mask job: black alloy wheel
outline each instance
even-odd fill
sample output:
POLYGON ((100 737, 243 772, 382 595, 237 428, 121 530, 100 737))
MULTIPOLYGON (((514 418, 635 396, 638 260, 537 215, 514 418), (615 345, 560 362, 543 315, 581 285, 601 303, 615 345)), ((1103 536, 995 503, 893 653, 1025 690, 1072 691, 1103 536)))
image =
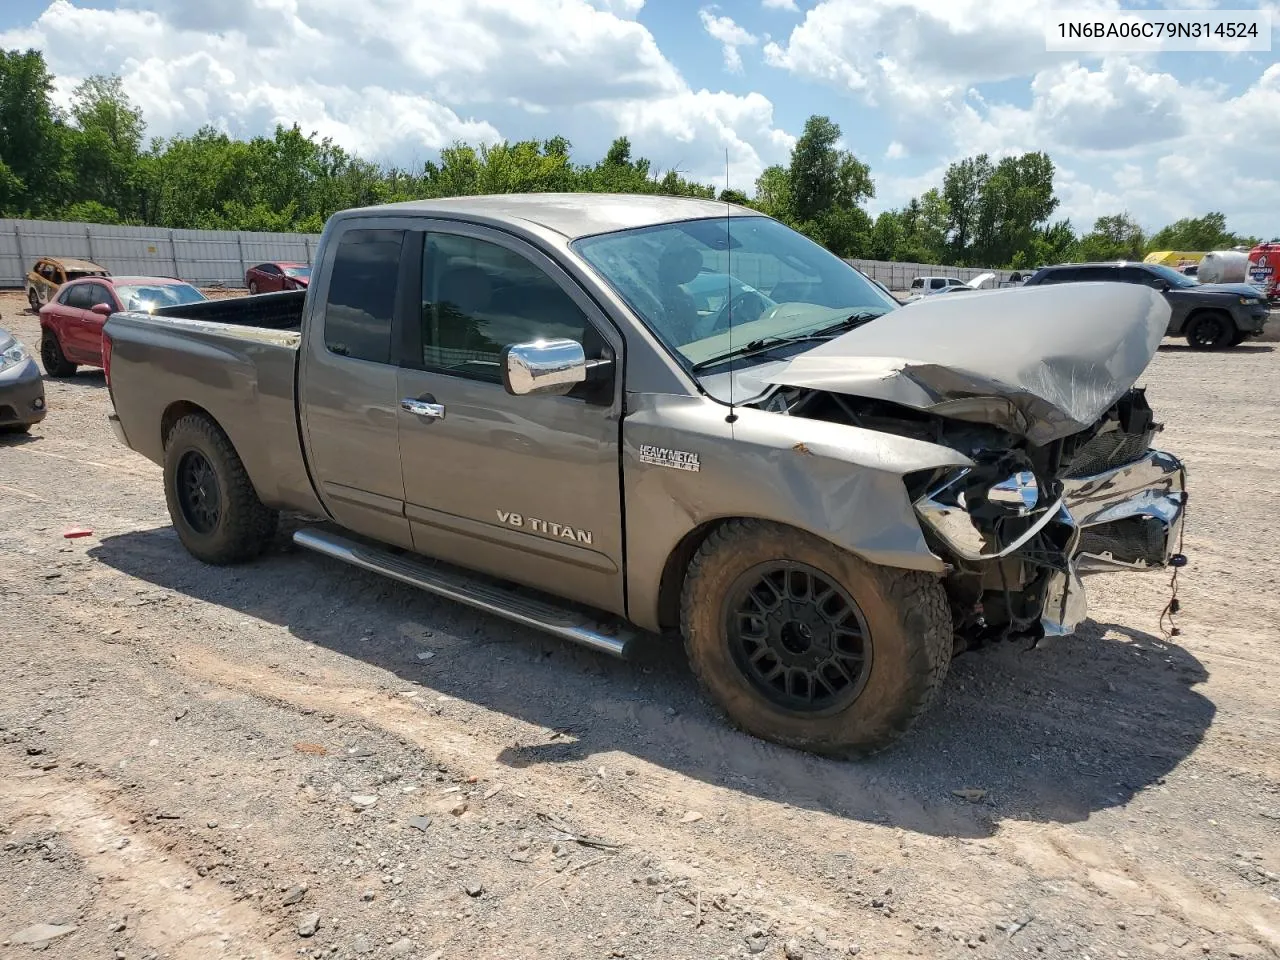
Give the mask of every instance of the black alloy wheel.
POLYGON ((847 708, 862 692, 871 670, 872 644, 865 617, 849 593, 817 569, 802 563, 778 560, 756 565, 739 576, 725 597, 725 628, 733 660, 746 678, 769 701, 785 710, 811 715, 835 713, 847 708))
POLYGON ((179 504, 184 518, 194 531, 200 534, 210 534, 216 529, 221 518, 222 502, 216 474, 208 459, 198 450, 190 450, 184 454, 178 466, 177 477, 177 491, 179 504))
POLYGON ((1218 313, 1203 313, 1195 318, 1187 332, 1187 338, 1191 348, 1199 350, 1211 350, 1219 348, 1229 343, 1233 332, 1226 318, 1218 313))

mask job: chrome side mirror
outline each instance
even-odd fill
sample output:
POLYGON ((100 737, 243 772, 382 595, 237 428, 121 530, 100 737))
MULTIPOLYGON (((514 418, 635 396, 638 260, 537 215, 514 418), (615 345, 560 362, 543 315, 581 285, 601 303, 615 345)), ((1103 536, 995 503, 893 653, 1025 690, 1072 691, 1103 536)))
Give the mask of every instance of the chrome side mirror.
POLYGON ((572 339, 549 339, 510 345, 503 348, 500 360, 505 390, 512 395, 520 396, 533 394, 562 395, 569 393, 575 386, 586 381, 588 374, 588 364, 583 346, 572 339))

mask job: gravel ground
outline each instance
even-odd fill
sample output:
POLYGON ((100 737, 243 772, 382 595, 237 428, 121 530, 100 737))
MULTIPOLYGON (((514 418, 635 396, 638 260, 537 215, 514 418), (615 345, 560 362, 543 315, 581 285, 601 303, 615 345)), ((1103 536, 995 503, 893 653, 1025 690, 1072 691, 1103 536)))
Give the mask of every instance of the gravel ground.
MULTIPOLYGON (((0 439, 0 889, 0 958, 43 947, 56 957, 718 958, 723 957, 1269 957, 1280 953, 1280 742, 1276 513, 1280 510, 1280 354, 1269 342, 1206 355, 1169 343, 1145 377, 1167 448, 1188 458, 1192 493, 1177 638, 1164 638, 1156 620, 1170 593, 1167 575, 1096 578, 1089 583, 1092 617, 1075 637, 982 650, 958 659, 940 704, 899 748, 869 763, 836 763, 773 747, 732 731, 702 700, 676 649, 654 639, 633 663, 616 662, 278 543, 271 555, 243 569, 208 569, 184 553, 168 523, 158 469, 113 441, 101 372, 47 383, 50 416, 27 437, 0 439), (71 526, 91 527, 92 537, 64 539, 71 526)), ((0 295, 2 322, 35 349, 38 325, 16 295, 0 295)))

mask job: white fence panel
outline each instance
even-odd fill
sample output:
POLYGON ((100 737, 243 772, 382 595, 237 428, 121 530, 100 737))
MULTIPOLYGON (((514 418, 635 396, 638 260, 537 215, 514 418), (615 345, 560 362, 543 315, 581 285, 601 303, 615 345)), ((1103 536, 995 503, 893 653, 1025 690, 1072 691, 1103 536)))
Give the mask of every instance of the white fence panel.
POLYGON ((319 235, 221 231, 171 230, 160 228, 26 220, 0 219, 0 287, 20 287, 35 261, 44 256, 92 260, 117 275, 151 275, 175 277, 198 284, 243 287, 245 269, 259 262, 275 260, 311 263, 319 235))
MULTIPOLYGON (((199 284, 243 287, 246 268, 265 261, 313 262, 319 235, 236 231, 202 231, 44 221, 0 219, 0 287, 20 287, 35 261, 42 256, 88 259, 119 275, 141 274, 175 277, 199 284)), ((967 281, 984 272, 995 272, 996 278, 984 285, 991 287, 1008 280, 1014 271, 988 271, 982 268, 852 259, 847 262, 895 291, 907 291, 914 276, 951 276, 967 281)), ((734 256, 733 269, 746 283, 770 285, 779 278, 766 276, 766 265, 734 256)))

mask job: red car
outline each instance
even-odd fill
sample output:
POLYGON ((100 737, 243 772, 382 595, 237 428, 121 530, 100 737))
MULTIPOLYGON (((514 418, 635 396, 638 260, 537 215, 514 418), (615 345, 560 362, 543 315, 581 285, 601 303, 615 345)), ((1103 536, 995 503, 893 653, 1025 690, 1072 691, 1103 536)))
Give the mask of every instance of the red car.
POLYGON ((308 286, 312 268, 308 264, 293 262, 267 262, 251 267, 246 273, 246 283, 250 294, 304 289, 308 286))
POLYGON ((72 376, 79 365, 102 367, 101 331, 111 313, 127 310, 149 311, 158 307, 191 303, 208 299, 198 290, 186 282, 168 278, 118 276, 114 277, 89 277, 69 282, 61 286, 56 294, 39 312, 41 331, 41 357, 46 373, 54 377, 72 376))

